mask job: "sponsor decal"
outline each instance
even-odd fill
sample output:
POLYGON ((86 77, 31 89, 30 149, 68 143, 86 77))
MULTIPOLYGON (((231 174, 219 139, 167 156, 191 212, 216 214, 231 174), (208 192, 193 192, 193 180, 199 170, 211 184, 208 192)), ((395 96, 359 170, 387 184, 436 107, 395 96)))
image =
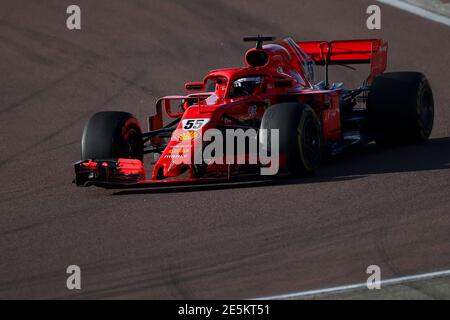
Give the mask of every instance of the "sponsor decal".
POLYGON ((173 159, 185 158, 188 156, 185 154, 167 154, 169 155, 165 155, 164 158, 173 159))
POLYGON ((200 138, 200 133, 197 131, 193 131, 189 130, 191 131, 179 131, 174 134, 173 139, 176 141, 182 142, 183 141, 191 141, 197 139, 199 136, 200 138))
POLYGON ((191 149, 191 147, 189 146, 178 145, 176 146, 171 147, 164 156, 164 158, 176 159, 183 158, 187 158, 190 153, 191 149))

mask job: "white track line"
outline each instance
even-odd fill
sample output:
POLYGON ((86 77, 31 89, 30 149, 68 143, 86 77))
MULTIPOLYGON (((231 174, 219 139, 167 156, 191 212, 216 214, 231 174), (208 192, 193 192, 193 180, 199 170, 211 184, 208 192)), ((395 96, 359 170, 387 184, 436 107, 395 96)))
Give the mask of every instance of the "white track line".
POLYGON ((378 2, 392 6, 400 9, 428 19, 436 22, 441 23, 447 26, 450 26, 450 18, 443 15, 438 14, 422 8, 400 0, 377 0, 378 2))
MULTIPOLYGON (((359 284, 354 284, 335 287, 313 290, 290 293, 258 298, 254 300, 280 300, 296 298, 304 298, 310 296, 314 296, 322 294, 338 293, 343 292, 359 289, 367 289, 367 283, 357 283, 359 284)), ((422 280, 426 280, 443 277, 450 276, 450 269, 446 270, 434 272, 401 277, 384 280, 380 280, 381 287, 391 285, 393 285, 422 280)))

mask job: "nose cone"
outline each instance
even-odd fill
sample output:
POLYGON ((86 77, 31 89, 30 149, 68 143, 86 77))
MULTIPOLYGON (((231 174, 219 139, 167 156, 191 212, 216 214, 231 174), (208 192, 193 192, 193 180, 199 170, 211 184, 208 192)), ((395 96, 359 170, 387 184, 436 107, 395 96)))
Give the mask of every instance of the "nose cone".
POLYGON ((193 105, 186 110, 176 129, 173 133, 165 149, 155 165, 153 170, 152 179, 159 180, 169 178, 194 178, 196 165, 202 164, 202 160, 201 155, 203 147, 203 135, 206 129, 210 128, 217 111, 217 106, 203 105, 193 105))
POLYGON ((152 178, 158 180, 166 178, 172 178, 187 174, 189 178, 193 178, 193 171, 195 160, 195 150, 201 150, 201 133, 198 131, 187 131, 180 129, 176 129, 173 134, 171 140, 155 165, 153 172, 152 178))

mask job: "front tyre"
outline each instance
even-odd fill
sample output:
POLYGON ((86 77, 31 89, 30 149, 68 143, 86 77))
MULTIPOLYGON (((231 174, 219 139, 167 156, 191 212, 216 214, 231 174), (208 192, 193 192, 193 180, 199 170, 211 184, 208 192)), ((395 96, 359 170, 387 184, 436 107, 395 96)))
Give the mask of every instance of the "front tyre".
POLYGON ((270 143, 271 139, 271 129, 279 129, 279 152, 280 158, 284 158, 284 166, 291 175, 307 175, 313 173, 320 163, 322 132, 320 122, 316 114, 313 109, 306 105, 295 103, 282 103, 274 105, 267 109, 263 117, 261 125, 261 129, 267 129, 268 139, 268 144, 262 147, 270 152, 271 147, 270 143))
POLYGON ((126 158, 143 160, 143 144, 141 136, 142 133, 137 119, 131 114, 127 112, 109 111, 96 113, 89 119, 84 128, 82 136, 81 147, 81 160, 94 159, 107 159, 126 158))

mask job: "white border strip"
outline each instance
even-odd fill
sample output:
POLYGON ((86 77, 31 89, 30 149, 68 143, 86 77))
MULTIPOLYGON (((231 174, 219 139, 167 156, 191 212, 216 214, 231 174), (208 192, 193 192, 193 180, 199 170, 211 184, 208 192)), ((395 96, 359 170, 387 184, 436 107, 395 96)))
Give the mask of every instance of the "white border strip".
POLYGON ((428 19, 445 25, 450 27, 450 18, 433 12, 427 10, 405 2, 400 0, 377 0, 378 2, 392 6, 400 9, 428 19))
MULTIPOLYGON (((266 297, 262 297, 254 300, 280 300, 296 298, 302 298, 310 296, 314 296, 324 294, 337 293, 359 289, 367 289, 367 283, 357 283, 359 284, 354 284, 335 287, 321 289, 315 290, 304 291, 286 294, 277 295, 266 297)), ((446 270, 416 275, 399 277, 380 281, 381 286, 395 285, 407 282, 417 281, 422 280, 426 280, 443 277, 450 276, 450 269, 446 270)))

